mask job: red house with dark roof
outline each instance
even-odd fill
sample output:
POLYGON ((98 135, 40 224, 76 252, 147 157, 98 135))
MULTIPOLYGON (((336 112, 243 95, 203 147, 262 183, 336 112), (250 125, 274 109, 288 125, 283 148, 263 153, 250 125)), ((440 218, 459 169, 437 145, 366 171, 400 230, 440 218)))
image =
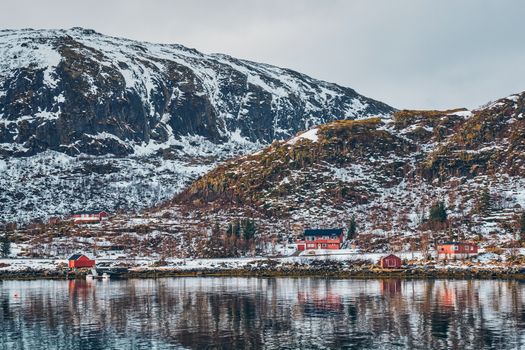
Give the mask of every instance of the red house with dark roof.
POLYGON ((304 230, 304 240, 297 240, 297 249, 301 251, 313 249, 341 249, 342 244, 344 240, 343 228, 339 229, 308 229, 304 230))
POLYGON ((464 259, 478 254, 478 246, 472 243, 456 242, 445 242, 437 246, 438 259, 464 259))
POLYGON ((89 259, 86 255, 80 254, 74 254, 68 258, 68 264, 69 268, 93 268, 95 265, 95 260, 93 260, 89 259))

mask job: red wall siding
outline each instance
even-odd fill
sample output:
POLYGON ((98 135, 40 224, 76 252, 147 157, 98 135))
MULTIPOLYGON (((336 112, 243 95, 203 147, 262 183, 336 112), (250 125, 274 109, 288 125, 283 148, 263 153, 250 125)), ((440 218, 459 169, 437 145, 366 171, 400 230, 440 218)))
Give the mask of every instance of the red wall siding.
POLYGON ((85 267, 90 268, 95 266, 95 260, 91 260, 85 256, 81 256, 79 259, 75 260, 70 260, 69 263, 69 267, 72 268, 83 268, 85 267))
POLYGON ((478 246, 474 244, 444 244, 442 245, 438 245, 438 253, 441 254, 474 254, 478 253, 478 246))
POLYGON ((383 268, 400 268, 401 266, 401 260, 400 258, 396 256, 391 255, 386 257, 385 257, 380 260, 380 266, 383 268))

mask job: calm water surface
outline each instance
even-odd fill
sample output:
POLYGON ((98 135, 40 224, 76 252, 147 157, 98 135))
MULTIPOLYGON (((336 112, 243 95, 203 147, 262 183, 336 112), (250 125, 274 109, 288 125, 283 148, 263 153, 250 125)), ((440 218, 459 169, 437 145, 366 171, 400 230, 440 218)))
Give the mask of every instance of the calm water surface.
POLYGON ((205 349, 209 348, 234 349, 262 348, 273 349, 394 349, 398 348, 421 349, 508 349, 525 348, 525 284, 515 281, 471 281, 341 280, 276 278, 272 279, 248 278, 200 278, 146 280, 96 281, 0 281, 0 349, 205 349))

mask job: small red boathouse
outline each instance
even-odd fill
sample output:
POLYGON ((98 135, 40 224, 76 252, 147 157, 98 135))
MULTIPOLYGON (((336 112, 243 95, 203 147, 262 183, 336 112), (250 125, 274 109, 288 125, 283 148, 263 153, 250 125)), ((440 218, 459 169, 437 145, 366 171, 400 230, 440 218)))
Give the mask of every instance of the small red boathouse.
POLYGON ((389 255, 381 258, 379 262, 381 268, 386 268, 397 269, 401 268, 401 266, 402 262, 400 258, 395 255, 391 254, 389 255))
POLYGON ((86 255, 80 254, 73 254, 68 260, 68 264, 69 268, 91 268, 95 266, 95 260, 93 260, 89 259, 86 255))

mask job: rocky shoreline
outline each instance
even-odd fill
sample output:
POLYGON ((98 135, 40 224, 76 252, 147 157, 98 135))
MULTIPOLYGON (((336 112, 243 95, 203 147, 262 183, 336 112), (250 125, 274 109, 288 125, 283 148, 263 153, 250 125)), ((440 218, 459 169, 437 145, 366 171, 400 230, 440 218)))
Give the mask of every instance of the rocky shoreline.
MULTIPOLYGON (((439 268, 425 268, 421 267, 407 268, 393 270, 374 267, 338 268, 338 266, 305 267, 287 266, 280 266, 272 268, 251 267, 228 269, 215 269, 205 268, 193 269, 167 268, 132 268, 118 277, 122 279, 137 278, 197 277, 293 277, 336 278, 340 279, 349 278, 364 278, 368 279, 385 278, 420 279, 525 279, 525 267, 519 266, 515 267, 483 268, 478 267, 474 268, 453 267, 439 268)), ((4 280, 67 279, 85 279, 89 271, 84 269, 76 270, 61 269, 51 270, 27 269, 16 271, 0 271, 0 281, 4 280)))

